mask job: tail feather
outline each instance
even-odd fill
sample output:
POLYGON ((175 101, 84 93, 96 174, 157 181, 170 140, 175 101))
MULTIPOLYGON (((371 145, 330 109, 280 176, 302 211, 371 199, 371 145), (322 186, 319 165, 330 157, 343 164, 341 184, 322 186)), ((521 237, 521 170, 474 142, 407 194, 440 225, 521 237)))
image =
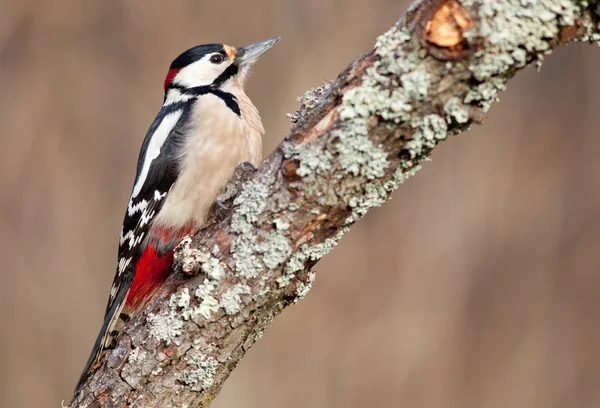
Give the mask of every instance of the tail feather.
POLYGON ((93 348, 75 389, 77 391, 86 380, 93 369, 95 369, 97 364, 106 351, 112 348, 115 335, 122 327, 125 322, 128 318, 128 314, 124 310, 125 301, 130 285, 128 284, 122 284, 110 308, 106 313, 104 321, 93 348))
POLYGON ((100 360, 107 350, 112 349, 115 337, 132 314, 139 310, 167 277, 170 272, 174 253, 173 249, 178 244, 178 240, 189 233, 190 228, 183 228, 175 233, 161 230, 161 239, 159 243, 168 242, 162 245, 153 244, 147 245, 136 259, 134 264, 130 264, 130 270, 123 274, 121 279, 114 287, 118 288, 115 296, 110 298, 104 321, 88 360, 77 385, 76 390, 84 383, 92 371, 96 369, 100 360))

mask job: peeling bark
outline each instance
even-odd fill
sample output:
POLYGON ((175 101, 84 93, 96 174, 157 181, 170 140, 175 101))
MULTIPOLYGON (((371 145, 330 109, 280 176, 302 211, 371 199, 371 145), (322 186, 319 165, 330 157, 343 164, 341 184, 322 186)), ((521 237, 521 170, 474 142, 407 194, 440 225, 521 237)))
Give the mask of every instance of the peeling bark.
POLYGON ((415 173, 438 143, 484 121, 487 111, 513 74, 531 63, 539 63, 553 48, 577 40, 600 42, 599 1, 551 0, 423 0, 415 2, 397 24, 379 38, 373 51, 356 59, 332 84, 310 91, 303 97, 301 109, 292 116, 292 131, 254 174, 240 172, 238 182, 231 185, 229 210, 217 209, 212 213, 207 227, 192 238, 185 239, 176 252, 173 275, 144 311, 126 325, 115 349, 107 354, 100 367, 77 392, 69 407, 207 407, 215 397, 232 370, 277 314, 303 297, 310 288, 314 275, 310 268, 335 245, 346 230, 372 207, 381 205, 404 180, 415 173))

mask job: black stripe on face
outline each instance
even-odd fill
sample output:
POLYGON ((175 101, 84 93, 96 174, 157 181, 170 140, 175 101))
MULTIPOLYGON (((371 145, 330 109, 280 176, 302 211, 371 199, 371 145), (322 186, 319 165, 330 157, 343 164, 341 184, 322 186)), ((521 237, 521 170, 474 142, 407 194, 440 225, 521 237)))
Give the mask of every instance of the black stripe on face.
POLYGON ((239 70, 239 69, 236 63, 235 62, 230 65, 213 81, 212 85, 216 87, 217 87, 221 85, 229 79, 238 74, 239 70))

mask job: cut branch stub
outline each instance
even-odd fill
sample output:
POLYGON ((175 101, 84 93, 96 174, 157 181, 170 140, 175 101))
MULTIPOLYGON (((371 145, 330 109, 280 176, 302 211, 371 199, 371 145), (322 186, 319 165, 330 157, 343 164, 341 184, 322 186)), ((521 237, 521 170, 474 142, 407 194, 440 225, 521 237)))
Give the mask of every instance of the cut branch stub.
POLYGON ((466 57, 477 51, 477 46, 469 43, 465 37, 465 32, 475 26, 472 18, 459 1, 455 0, 439 0, 435 7, 428 8, 422 15, 422 19, 420 25, 423 27, 421 35, 423 39, 427 42, 429 53, 436 58, 443 60, 454 60, 466 57))

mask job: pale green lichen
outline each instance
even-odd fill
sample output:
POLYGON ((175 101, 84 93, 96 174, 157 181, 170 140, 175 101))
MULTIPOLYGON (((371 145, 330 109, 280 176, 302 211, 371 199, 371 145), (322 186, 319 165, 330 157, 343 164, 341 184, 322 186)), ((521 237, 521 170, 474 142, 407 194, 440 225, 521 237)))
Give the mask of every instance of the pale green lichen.
POLYGON ((408 179, 416 174, 422 167, 420 164, 407 169, 397 168, 394 173, 390 179, 384 183, 383 187, 389 195, 393 192, 408 179))
POLYGON ((194 293, 195 297, 200 300, 204 299, 204 298, 212 295, 216 287, 216 283, 209 280, 210 279, 205 279, 203 283, 197 287, 194 293))
POLYGON ((283 142, 282 149, 285 158, 293 158, 299 161, 299 165, 296 170, 296 174, 301 177, 304 177, 314 173, 321 174, 327 171, 331 166, 332 156, 330 152, 322 149, 321 147, 314 143, 310 143, 305 145, 295 145, 287 142, 283 142))
POLYGON ((219 260, 211 256, 207 261, 203 263, 201 268, 204 273, 210 278, 214 280, 220 280, 224 275, 224 269, 219 260))
POLYGON ((432 114, 424 116, 423 118, 415 117, 411 123, 412 126, 416 128, 416 130, 411 140, 405 144, 412 158, 418 157, 423 154, 424 149, 431 149, 435 147, 439 141, 445 139, 447 136, 447 122, 439 115, 432 114))
POLYGON ((412 37, 410 32, 405 30, 399 30, 394 26, 388 30, 388 31, 377 38, 375 46, 377 54, 381 56, 386 55, 395 54, 401 45, 409 41, 412 37))
POLYGON ((323 151, 320 147, 315 145, 302 150, 302 153, 299 155, 300 165, 296 171, 296 174, 301 177, 304 177, 314 172, 320 174, 328 170, 331 166, 332 155, 327 151, 323 151))
MULTIPOLYGON (((354 193, 348 197, 353 213, 348 219, 348 223, 353 222, 365 214, 369 208, 380 205, 389 197, 389 193, 378 180, 385 175, 390 165, 387 154, 381 147, 375 146, 369 137, 369 131, 375 116, 388 122, 388 130, 393 131, 397 123, 418 120, 413 138, 405 146, 415 160, 425 153, 425 148, 432 148, 440 140, 446 137, 447 127, 444 119, 437 115, 430 115, 420 119, 414 112, 413 102, 421 100, 427 96, 431 79, 417 51, 405 52, 404 45, 410 41, 411 35, 407 32, 393 28, 378 38, 375 51, 379 58, 366 72, 362 79, 362 83, 344 94, 340 117, 345 126, 334 131, 335 148, 338 154, 338 162, 347 173, 357 176, 361 176, 374 181, 365 184, 361 193, 354 193), (402 87, 397 81, 399 77, 402 87)), ((288 263, 288 268, 295 269, 305 261, 301 256, 295 255, 288 263)))
POLYGON ((514 59, 509 55, 504 53, 496 54, 485 53, 478 59, 477 63, 473 64, 469 67, 473 75, 477 80, 482 81, 492 76, 506 71, 514 65, 514 59))
POLYGON ((210 318, 212 314, 218 311, 220 307, 218 300, 213 295, 216 288, 216 282, 206 278, 203 283, 196 288, 194 295, 199 302, 198 307, 186 308, 183 312, 184 319, 193 319, 198 316, 202 316, 206 319, 210 318))
MULTIPOLYGON (((361 84, 344 93, 340 112, 340 119, 343 125, 331 131, 331 138, 337 161, 344 173, 364 178, 371 181, 364 184, 363 191, 349 193, 347 198, 353 214, 347 220, 348 225, 364 215, 369 208, 381 205, 389 196, 392 189, 404 180, 403 172, 395 173, 391 180, 380 182, 380 178, 384 177, 391 164, 386 151, 380 146, 376 146, 370 138, 369 133, 375 118, 379 117, 387 122, 389 131, 395 130, 396 124, 415 120, 414 102, 422 100, 428 95, 431 78, 424 65, 422 57, 417 51, 407 52, 402 47, 412 39, 410 33, 394 28, 378 38, 375 53, 379 58, 372 66, 366 69, 361 84)), ((418 121, 413 139, 407 145, 412 159, 421 160, 426 148, 431 148, 447 136, 447 125, 444 118, 438 115, 428 115, 418 121)), ((315 245, 304 245, 287 260, 285 273, 277 279, 280 286, 287 285, 293 277, 294 273, 302 269, 308 260, 317 260, 330 251, 344 231, 340 235, 315 245)), ((308 148, 305 157, 305 168, 300 175, 309 174, 318 168, 322 161, 326 167, 330 166, 331 157, 320 157, 308 148)), ((300 155, 297 151, 292 152, 288 149, 286 155, 300 155)))
MULTIPOLYGON (((196 288, 194 295, 199 301, 199 306, 193 306, 191 301, 192 299, 187 288, 183 289, 180 294, 173 294, 170 299, 170 304, 171 310, 170 314, 171 318, 179 320, 180 318, 184 321, 196 319, 199 315, 207 319, 211 317, 213 313, 219 310, 220 306, 217 300, 213 295, 217 281, 207 277, 201 285, 196 288)), ((166 336, 161 333, 160 337, 168 337, 170 342, 178 333, 174 333, 166 336)), ((183 324, 180 320, 181 326, 183 324)))
MULTIPOLYGON (((403 89, 399 88, 391 90, 382 88, 382 84, 373 79, 376 75, 375 67, 370 67, 369 72, 373 77, 366 77, 363 81, 363 85, 352 89, 346 92, 343 99, 343 105, 340 114, 340 119, 345 121, 360 118, 364 120, 353 123, 353 125, 359 125, 373 115, 381 116, 384 119, 398 123, 410 118, 411 105, 410 105, 403 89)), ((358 133, 366 136, 366 131, 358 133)), ((388 79, 381 77, 382 82, 388 79)))
POLYGON ((308 274, 307 278, 308 278, 306 283, 301 281, 298 284, 296 292, 296 298, 294 299, 294 303, 296 303, 304 298, 308 293, 312 287, 312 285, 317 274, 313 271, 309 271, 308 274))
POLYGON ((270 232, 267 238, 259 244, 256 244, 255 249, 258 252, 263 254, 263 264, 270 270, 272 270, 283 263, 291 253, 291 249, 287 238, 282 234, 278 232, 270 232))
POLYGON ((220 307, 219 303, 217 299, 211 296, 205 296, 202 300, 199 306, 195 309, 195 313, 196 313, 202 316, 206 319, 209 319, 212 315, 214 313, 218 311, 220 307))
POLYGON ((400 79, 401 79, 402 86, 409 101, 410 100, 423 100, 427 95, 428 90, 429 86, 429 74, 424 71, 418 70, 412 72, 401 75, 400 79))
MULTIPOLYGON (((378 155, 379 165, 376 171, 369 172, 372 182, 365 184, 361 193, 347 196, 353 214, 347 219, 348 224, 357 220, 370 208, 381 205, 395 188, 419 168, 406 172, 406 168, 422 161, 437 144, 449 136, 448 125, 469 123, 469 110, 463 104, 476 104, 485 111, 497 97, 498 92, 504 89, 507 78, 506 74, 526 64, 528 55, 544 53, 550 48, 549 40, 557 37, 560 27, 573 23, 579 10, 575 2, 571 0, 504 0, 484 2, 473 0, 465 0, 464 4, 469 9, 478 11, 481 22, 465 34, 466 39, 475 44, 482 40, 496 48, 495 52, 487 49, 476 54, 469 59, 468 65, 473 77, 481 83, 469 91, 463 101, 455 97, 450 98, 444 106, 445 115, 419 113, 414 103, 427 96, 431 85, 422 48, 412 41, 410 33, 393 28, 378 39, 375 52, 379 59, 365 71, 361 84, 345 93, 339 117, 346 125, 335 130, 334 136, 344 141, 342 147, 360 144, 369 148, 336 149, 342 166, 348 173, 365 177, 361 167, 372 160, 364 157, 358 162, 356 150, 380 149, 371 144, 368 133, 375 116, 388 121, 388 130, 393 131, 395 123, 410 122, 416 131, 405 145, 411 159, 403 162, 402 170, 398 170, 392 179, 382 185, 378 180, 389 166, 385 153, 378 155), (399 88, 395 78, 399 78, 403 88, 399 88)), ((299 254, 294 254, 288 262, 288 269, 292 271, 301 267, 305 261, 305 249, 299 254)))
POLYGON ((183 322, 178 315, 171 311, 169 314, 165 315, 153 314, 149 314, 148 318, 147 318, 150 325, 150 334, 157 339, 163 341, 169 346, 176 338, 182 334, 183 322))
POLYGON ((285 231, 289 230, 290 226, 290 223, 280 218, 277 218, 274 220, 274 224, 277 230, 284 231, 285 231))
POLYGON ((245 183, 241 193, 234 201, 236 208, 233 215, 231 224, 232 230, 238 234, 232 245, 232 255, 238 275, 243 278, 253 278, 259 275, 264 269, 262 264, 255 255, 256 238, 253 234, 253 229, 252 224, 257 221, 259 216, 265 208, 268 195, 268 187, 257 181, 250 181, 245 183))
POLYGON ((247 232, 251 223, 257 221, 259 216, 265 208, 267 199, 269 194, 268 186, 258 181, 250 180, 244 184, 243 188, 240 194, 235 198, 234 203, 236 207, 234 215, 235 220, 232 220, 232 227, 235 232, 242 233, 247 232))
POLYGON ((489 80, 471 88, 467 93, 463 101, 466 104, 470 104, 474 102, 480 107, 482 108, 483 112, 487 112, 492 104, 494 102, 498 102, 498 93, 506 89, 506 81, 502 78, 490 78, 489 80))
POLYGON ((585 32, 581 39, 581 41, 592 43, 595 43, 600 46, 600 23, 596 22, 600 15, 600 3, 596 3, 595 5, 591 4, 590 1, 583 0, 579 2, 581 3, 581 7, 590 8, 590 5, 594 7, 590 10, 595 14, 596 20, 588 18, 578 22, 585 27, 585 32))
POLYGON ((387 157, 387 153, 380 148, 375 146, 371 140, 367 137, 367 128, 356 123, 354 128, 357 133, 349 135, 346 131, 334 132, 338 139, 335 145, 338 155, 338 161, 343 170, 347 173, 352 175, 365 177, 370 180, 384 176, 385 169, 390 166, 387 157))
MULTIPOLYGON (((276 284, 277 282, 279 288, 283 288, 288 286, 295 275, 286 271, 282 274, 276 278, 276 284)), ((300 269, 302 269, 304 265, 303 263, 300 263, 300 269)), ((294 254, 295 258, 296 254, 294 254)))
POLYGON ((178 307, 181 308, 187 309, 189 307, 191 298, 189 293, 189 289, 188 288, 184 288, 179 294, 173 294, 170 299, 170 305, 172 310, 173 310, 178 307))
POLYGON ((459 124, 465 123, 469 121, 469 114, 467 110, 461 105, 459 98, 455 97, 450 97, 444 106, 444 110, 448 115, 447 121, 449 124, 453 121, 459 124))
MULTIPOLYGON (((232 230, 238 233, 231 247, 232 256, 237 274, 242 280, 256 278, 267 269, 271 270, 282 264, 291 252, 288 241, 283 232, 290 226, 280 219, 274 221, 277 231, 272 231, 266 236, 257 237, 253 230, 253 224, 257 221, 260 214, 265 208, 269 189, 259 182, 248 182, 244 187, 241 194, 235 201, 237 207, 232 217, 232 230)), ((227 306, 223 306, 227 313, 234 309, 231 305, 230 299, 235 299, 235 292, 224 295, 227 306)), ((292 155, 294 150, 290 146, 289 151, 292 155)))
POLYGON ((415 134, 412 138, 419 138, 432 141, 441 140, 445 139, 447 136, 447 125, 445 120, 440 115, 431 114, 423 117, 422 121, 420 121, 419 125, 415 134))
POLYGON ((577 16, 581 14, 579 2, 571 0, 502 0, 488 1, 464 0, 463 4, 468 8, 478 10, 480 22, 478 32, 472 30, 465 33, 466 40, 473 40, 479 35, 499 51, 493 52, 489 50, 479 52, 468 67, 477 80, 485 81, 493 76, 502 75, 511 69, 524 66, 526 62, 525 53, 534 54, 540 61, 550 49, 552 39, 557 38, 561 27, 574 24, 577 16))
POLYGON ((148 322, 150 326, 150 334, 159 340, 165 341, 167 345, 176 342, 176 338, 182 334, 184 321, 189 319, 191 297, 188 288, 184 288, 181 292, 171 295, 169 302, 169 309, 168 314, 149 314, 148 318, 148 322), (182 309, 181 313, 178 311, 182 309))
POLYGON ((270 278, 273 276, 271 275, 266 274, 262 276, 261 277, 258 283, 258 288, 253 293, 253 299, 260 299, 264 297, 266 295, 271 292, 270 278))
POLYGON ((191 312, 191 297, 188 288, 184 288, 179 294, 173 294, 170 299, 169 303, 171 310, 171 314, 179 316, 184 320, 189 320, 191 312), (176 313, 179 312, 179 314, 176 313))
POLYGON ((253 338, 255 342, 259 340, 263 337, 264 333, 264 330, 257 330, 254 334, 253 338))
POLYGON ((305 92, 302 96, 297 99, 300 103, 300 107, 295 113, 287 115, 293 125, 297 123, 303 118, 313 109, 317 106, 323 96, 329 88, 332 82, 333 81, 326 81, 320 86, 312 88, 305 92))
POLYGON ((301 245, 289 258, 285 264, 284 273, 276 279, 279 287, 284 287, 290 284, 290 283, 295 276, 296 272, 303 270, 307 261, 315 261, 319 260, 334 248, 342 237, 349 229, 348 227, 344 226, 335 236, 328 238, 322 243, 312 244, 314 245, 305 244, 301 245))
POLYGON ((327 254, 336 246, 338 242, 341 237, 347 231, 341 231, 340 234, 332 238, 328 238, 322 243, 315 244, 310 246, 304 244, 301 249, 304 254, 306 255, 306 259, 315 261, 320 259, 327 254))
POLYGON ((242 301, 241 296, 251 294, 250 287, 245 284, 239 283, 232 287, 222 294, 220 303, 224 310, 226 314, 231 315, 239 312, 242 308, 242 301))
POLYGON ((192 247, 192 242, 191 238, 187 237, 180 244, 175 255, 175 262, 180 265, 183 271, 188 273, 199 270, 206 275, 205 282, 196 289, 194 295, 199 300, 199 305, 194 307, 191 303, 191 298, 188 288, 184 289, 180 294, 174 294, 171 298, 170 303, 172 311, 170 315, 180 317, 184 320, 195 320, 199 315, 207 319, 220 308, 219 304, 213 294, 217 282, 225 276, 225 270, 223 264, 213 254, 218 255, 220 251, 217 245, 213 246, 212 253, 197 249, 192 247))
POLYGON ((193 355, 187 359, 187 364, 189 368, 182 372, 180 379, 181 382, 189 386, 195 391, 200 391, 211 387, 214 383, 219 361, 212 357, 199 354, 200 355, 193 355))
POLYGON ((346 224, 353 223, 365 215, 368 210, 374 207, 379 207, 385 202, 389 195, 382 185, 373 183, 365 186, 365 190, 363 194, 352 197, 349 202, 349 205, 352 209, 352 215, 346 219, 346 224))
MULTIPOLYGON (((183 272, 188 273, 192 273, 198 269, 198 265, 200 265, 200 270, 212 279, 219 280, 224 274, 224 269, 219 260, 212 254, 192 247, 192 239, 188 236, 183 239, 179 245, 175 254, 175 264, 180 266, 183 272)), ((216 246, 216 251, 213 247, 213 253, 218 254, 219 253, 218 246, 216 246)))
MULTIPOLYGON (((306 255, 302 251, 302 247, 301 249, 293 253, 289 260, 287 261, 285 270, 288 274, 292 274, 303 269, 304 267, 304 263, 307 259, 306 255)), ((282 282, 279 282, 280 286, 284 286, 284 281, 286 285, 289 280, 289 275, 286 280, 286 278, 283 276, 277 279, 281 278, 282 282)))
POLYGON ((147 353, 142 349, 142 348, 138 347, 132 350, 128 357, 128 362, 130 363, 134 363, 140 361, 144 361, 146 358, 147 353))
POLYGON ((236 264, 236 269, 241 277, 247 279, 257 278, 265 269, 272 270, 285 261, 291 252, 291 249, 287 238, 281 231, 272 231, 265 237, 258 241, 255 236, 248 234, 237 237, 232 246, 233 254, 233 258, 236 264), (262 258, 257 255, 262 253, 262 258))
POLYGON ((393 27, 382 35, 378 37, 375 46, 375 52, 381 58, 377 63, 377 68, 380 74, 385 74, 389 73, 399 75, 403 73, 408 72, 418 63, 419 59, 417 54, 411 54, 403 58, 397 58, 397 54, 403 45, 411 40, 412 36, 410 32, 406 30, 400 30, 396 27, 393 27))
POLYGON ((238 236, 234 241, 231 248, 233 253, 232 256, 235 263, 236 271, 240 277, 247 279, 251 279, 256 277, 264 271, 264 267, 257 256, 255 255, 256 237, 250 233, 246 233, 238 236))
MULTIPOLYGON (((220 305, 228 315, 241 311, 240 294, 250 294, 249 286, 244 283, 246 279, 253 279, 259 276, 267 269, 272 270, 284 262, 292 251, 284 232, 289 228, 289 224, 280 219, 275 219, 276 230, 258 238, 253 231, 253 223, 257 221, 260 214, 265 208, 268 195, 268 189, 260 183, 247 183, 239 197, 234 201, 238 205, 232 217, 232 230, 238 233, 231 247, 232 256, 237 276, 243 280, 231 289, 222 294, 220 305)), ((209 312, 216 306, 210 298, 205 304, 209 312)), ((319 171, 319 165, 312 167, 313 162, 309 161, 304 164, 313 171, 319 171)), ((295 149, 289 145, 288 154, 294 154, 295 149)))
POLYGON ((352 209, 352 214, 345 220, 345 225, 349 225, 355 222, 367 213, 369 209, 380 206, 389 198, 390 194, 394 191, 410 177, 414 176, 421 168, 420 164, 406 170, 400 168, 396 169, 391 178, 382 185, 375 183, 366 185, 364 193, 353 197, 349 200, 349 205, 352 209))
POLYGON ((181 269, 184 273, 194 273, 194 272, 200 263, 207 261, 211 254, 207 254, 200 250, 192 247, 192 240, 190 236, 186 236, 179 244, 175 251, 174 260, 175 265, 179 265, 181 269))

